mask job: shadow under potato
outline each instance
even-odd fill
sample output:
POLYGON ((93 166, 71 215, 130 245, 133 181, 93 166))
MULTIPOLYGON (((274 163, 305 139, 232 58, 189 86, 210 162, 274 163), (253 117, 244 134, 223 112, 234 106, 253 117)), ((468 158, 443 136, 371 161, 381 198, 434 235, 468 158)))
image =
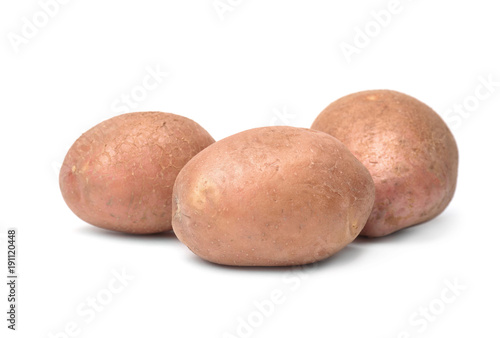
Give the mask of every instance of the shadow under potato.
MULTIPOLYGON (((339 267, 350 264, 364 254, 368 252, 367 245, 381 244, 385 245, 390 244, 394 245, 403 242, 413 243, 418 242, 427 242, 446 236, 452 228, 458 215, 448 211, 432 220, 409 227, 383 237, 376 237, 374 238, 359 236, 351 243, 343 249, 332 256, 321 261, 304 265, 290 266, 237 266, 223 265, 207 261, 197 256, 186 247, 186 254, 189 256, 188 260, 203 267, 213 268, 228 271, 249 271, 253 272, 257 271, 266 272, 284 272, 299 269, 309 270, 339 267)), ((141 235, 125 233, 108 230, 85 224, 85 226, 80 227, 78 231, 89 236, 103 236, 112 239, 136 241, 149 241, 157 243, 162 243, 166 241, 182 243, 177 238, 172 230, 160 233, 141 235)))
POLYGON ((87 235, 94 236, 104 236, 109 238, 118 239, 139 240, 158 241, 173 240, 177 241, 177 238, 172 230, 154 234, 133 234, 120 232, 109 230, 104 229, 90 225, 86 225, 81 227, 78 231, 87 235))
POLYGON ((361 248, 349 245, 339 252, 330 257, 320 261, 303 265, 287 266, 241 266, 223 265, 207 261, 197 256, 191 252, 190 261, 201 266, 222 270, 243 271, 247 271, 274 272, 284 272, 296 269, 313 270, 313 269, 322 268, 330 266, 335 266, 337 267, 349 264, 360 256, 364 252, 361 248))
POLYGON ((408 227, 388 235, 381 237, 371 237, 359 236, 352 242, 355 244, 397 244, 402 241, 409 242, 428 242, 442 237, 449 233, 458 218, 456 214, 449 211, 431 220, 408 227))

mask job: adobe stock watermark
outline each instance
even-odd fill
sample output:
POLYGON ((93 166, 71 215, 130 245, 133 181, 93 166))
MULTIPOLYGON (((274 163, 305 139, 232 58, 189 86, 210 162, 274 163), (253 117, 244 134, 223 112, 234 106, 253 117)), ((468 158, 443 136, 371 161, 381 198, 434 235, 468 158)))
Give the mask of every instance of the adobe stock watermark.
POLYGON ((145 74, 140 83, 134 86, 128 91, 126 93, 122 93, 119 97, 112 102, 111 107, 111 111, 114 113, 121 114, 128 113, 134 110, 136 110, 140 103, 146 100, 150 93, 160 87, 169 75, 167 71, 162 70, 160 65, 156 65, 155 67, 147 66, 145 68, 145 74))
MULTIPOLYGON (((358 55, 376 38, 380 35, 382 31, 388 27, 392 22, 395 16, 403 12, 404 7, 400 0, 390 0, 386 6, 386 8, 377 11, 373 10, 370 13, 370 20, 363 25, 354 27, 354 34, 351 42, 342 41, 339 45, 339 47, 347 63, 351 63, 354 55, 358 55)), ((404 0, 407 2, 411 2, 413 0, 404 0)))
POLYGON ((443 281, 444 286, 443 287, 437 296, 428 302, 418 307, 410 316, 408 320, 408 325, 412 328, 403 330, 398 333, 397 338, 413 338, 424 333, 454 304, 467 288, 466 285, 462 284, 456 277, 453 281, 447 279, 443 281))
POLYGON ((85 325, 89 325, 95 320, 97 316, 108 308, 117 295, 121 294, 135 277, 127 273, 123 267, 120 272, 112 268, 111 273, 112 277, 107 282, 106 286, 93 295, 88 297, 77 305, 75 309, 76 317, 65 324, 62 330, 55 333, 50 332, 45 336, 48 338, 63 338, 78 337, 83 333, 85 325))
POLYGON ((234 12, 243 2, 243 0, 213 0, 212 5, 220 20, 223 21, 225 20, 227 14, 230 13, 234 12))
MULTIPOLYGON (((148 97, 150 93, 159 88, 169 76, 168 72, 162 69, 161 65, 156 65, 153 67, 149 65, 145 67, 144 72, 145 73, 139 83, 132 87, 127 91, 121 94, 111 103, 110 107, 111 111, 117 115, 120 114, 130 113, 138 108, 141 102, 145 101, 148 97)), ((60 171, 63 163, 59 160, 53 160, 50 164, 52 170, 57 177, 59 177, 60 171)), ((69 147, 64 153, 65 154, 69 151, 69 147)))
POLYGON ((8 32, 7 37, 15 53, 19 53, 21 46, 27 44, 40 33, 40 31, 48 25, 50 21, 58 15, 62 7, 70 2, 70 0, 39 0, 38 3, 39 9, 28 17, 24 16, 19 20, 22 22, 19 32, 8 32))
POLYGON ((307 279, 309 274, 312 269, 316 268, 316 264, 310 267, 301 267, 294 269, 283 276, 281 281, 283 285, 270 291, 268 295, 263 299, 258 301, 256 300, 252 302, 253 310, 245 316, 239 316, 236 321, 236 325, 233 332, 227 332, 223 333, 222 338, 248 338, 252 336, 256 329, 262 326, 275 312, 278 307, 281 306, 289 300, 292 294, 297 292, 301 288, 303 281, 307 279))
POLYGON ((474 92, 464 98, 459 103, 455 103, 452 108, 448 109, 444 114, 444 118, 450 129, 455 130, 459 129, 462 125, 464 120, 467 119, 480 108, 482 103, 492 97, 497 91, 500 86, 500 82, 495 79, 493 74, 485 76, 482 75, 478 77, 474 92))
POLYGON ((284 125, 287 126, 291 125, 297 118, 298 114, 289 111, 288 107, 285 104, 281 109, 277 108, 273 108, 272 111, 272 116, 269 122, 269 125, 272 126, 284 125))
MULTIPOLYGON (((231 331, 227 331, 222 334, 222 338, 250 338, 254 333, 260 327, 275 314, 276 310, 284 305, 303 285, 304 281, 306 281, 314 270, 318 270, 319 261, 308 265, 299 266, 289 271, 282 276, 280 286, 271 290, 266 297, 260 300, 256 300, 252 302, 252 310, 246 315, 237 317, 234 329, 231 331)), ((314 254, 320 261, 323 257, 318 254, 324 245, 324 239, 318 239, 317 251, 314 254)))

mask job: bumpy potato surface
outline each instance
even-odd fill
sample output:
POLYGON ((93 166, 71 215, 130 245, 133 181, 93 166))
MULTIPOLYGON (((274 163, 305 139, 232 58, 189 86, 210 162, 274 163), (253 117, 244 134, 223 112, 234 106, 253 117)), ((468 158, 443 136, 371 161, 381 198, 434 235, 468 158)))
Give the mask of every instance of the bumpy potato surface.
POLYGON ((384 236, 404 228, 430 220, 440 214, 450 202, 454 194, 457 180, 458 162, 458 150, 454 137, 440 116, 425 104, 410 96, 390 90, 371 90, 348 95, 330 104, 317 118, 311 128, 328 133, 337 138, 350 149, 355 156, 368 168, 374 180, 376 189, 376 199, 373 211, 361 234, 372 237, 384 236))
POLYGON ((197 123, 187 118, 169 113, 155 112, 138 112, 116 116, 97 125, 86 132, 72 145, 65 158, 60 173, 60 188, 65 201, 72 211, 83 220, 93 225, 106 229, 135 234, 145 234, 161 232, 171 229, 172 190, 177 175, 184 165, 196 154, 214 142, 213 138, 197 123))
POLYGON ((244 131, 222 140, 203 150, 184 167, 177 178, 174 188, 173 229, 178 238, 201 258, 218 264, 242 266, 284 266, 305 264, 321 260, 334 254, 343 248, 357 236, 366 222, 374 202, 374 184, 366 168, 336 139, 327 134, 307 129, 288 127, 266 127, 244 131))

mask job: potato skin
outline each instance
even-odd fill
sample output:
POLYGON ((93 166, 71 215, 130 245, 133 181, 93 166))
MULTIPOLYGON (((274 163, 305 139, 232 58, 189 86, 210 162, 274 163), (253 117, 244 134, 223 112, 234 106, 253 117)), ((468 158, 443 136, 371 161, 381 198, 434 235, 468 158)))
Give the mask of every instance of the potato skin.
POLYGON ((201 258, 218 264, 242 266, 286 266, 310 263, 329 257, 347 245, 359 234, 369 215, 374 201, 374 184, 366 168, 336 139, 327 134, 307 129, 288 127, 265 127, 244 131, 217 142, 195 156, 182 170, 178 176, 174 188, 173 229, 178 238, 201 258))
POLYGON ((453 197, 457 181, 458 161, 458 150, 454 137, 440 116, 425 104, 410 96, 392 90, 371 90, 348 95, 332 103, 317 117, 311 128, 331 134, 347 146, 353 153, 370 171, 376 186, 376 199, 373 211, 361 234, 370 237, 384 236, 404 228, 430 220, 440 214, 447 206, 453 197))
POLYGON ((184 165, 195 155, 214 141, 207 131, 195 122, 187 118, 169 113, 155 112, 137 112, 116 116, 97 125, 86 132, 72 145, 65 158, 60 173, 60 188, 64 199, 72 211, 84 221, 101 228, 135 234, 147 234, 171 230, 172 191, 175 178, 184 165))

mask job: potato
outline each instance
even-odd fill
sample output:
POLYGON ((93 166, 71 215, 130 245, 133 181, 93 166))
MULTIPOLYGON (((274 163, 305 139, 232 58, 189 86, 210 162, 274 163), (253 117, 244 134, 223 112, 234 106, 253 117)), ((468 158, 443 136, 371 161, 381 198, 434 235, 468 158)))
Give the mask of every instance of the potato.
POLYGON ((158 112, 138 112, 116 116, 97 125, 86 132, 72 145, 65 158, 60 173, 60 188, 65 201, 72 211, 83 220, 93 225, 106 229, 135 234, 145 234, 163 232, 171 229, 172 191, 175 178, 184 165, 195 155, 203 149, 214 142, 213 138, 197 123, 187 118, 173 114, 158 112))
POLYGON ((195 156, 179 173, 174 188, 173 229, 178 238, 201 258, 218 264, 242 266, 280 266, 299 265, 318 261, 334 254, 351 242, 360 232, 370 213, 374 200, 374 184, 366 168, 335 138, 323 133, 306 129, 289 127, 266 127, 246 131, 229 137, 212 145, 195 156))
POLYGON ((353 153, 370 171, 376 186, 376 199, 374 208, 361 235, 373 237, 383 236, 404 228, 427 221, 435 217, 445 209, 453 197, 457 181, 458 159, 458 149, 453 136, 443 120, 431 108, 414 98, 398 92, 387 90, 374 90, 351 94, 332 103, 314 121, 312 128, 333 135, 346 145, 353 153))

